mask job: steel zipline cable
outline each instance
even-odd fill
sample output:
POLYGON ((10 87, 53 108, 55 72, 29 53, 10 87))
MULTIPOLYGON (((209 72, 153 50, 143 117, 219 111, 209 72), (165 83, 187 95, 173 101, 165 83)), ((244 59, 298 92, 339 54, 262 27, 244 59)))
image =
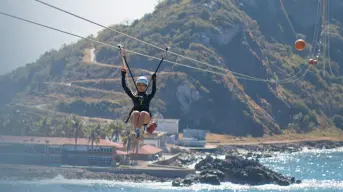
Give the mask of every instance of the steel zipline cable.
MULTIPOLYGON (((259 81, 266 82, 287 83, 294 82, 294 80, 287 80, 289 79, 293 79, 291 78, 297 77, 298 74, 302 72, 303 68, 295 75, 279 81, 267 80, 247 75, 237 72, 231 71, 231 70, 216 66, 205 62, 199 61, 195 59, 170 51, 169 52, 169 53, 189 60, 205 65, 209 67, 218 69, 227 72, 229 72, 235 75, 244 77, 246 78, 240 78, 238 79, 253 80, 259 81)), ((34 0, 40 3, 50 7, 57 10, 73 16, 83 20, 101 27, 108 30, 118 33, 127 37, 145 44, 164 51, 165 49, 166 48, 162 48, 155 45, 139 39, 130 35, 127 34, 114 29, 109 27, 107 27, 94 21, 92 21, 84 17, 77 15, 66 10, 47 3, 40 0, 34 0)), ((295 80, 296 82, 298 79, 295 80)))
MULTIPOLYGON (((9 14, 2 12, 0 12, 0 14, 13 18, 26 22, 46 28, 63 33, 83 39, 97 43, 103 45, 113 48, 120 49, 116 46, 96 40, 91 38, 85 37, 69 32, 62 30, 49 26, 32 21, 19 17, 9 14)), ((180 63, 167 60, 163 61, 169 63, 176 65, 201 71, 218 75, 222 76, 231 77, 230 72, 233 73, 229 70, 228 69, 228 73, 219 72, 214 71, 200 68, 180 63)), ((243 79, 253 81, 266 82, 283 84, 281 83, 288 83, 293 82, 298 80, 300 78, 293 80, 285 81, 281 80, 275 81, 277 80, 271 80, 261 79, 253 77, 247 78, 243 77, 235 76, 236 79, 243 79)), ((152 59, 160 60, 160 58, 144 54, 130 50, 126 49, 127 52, 135 54, 146 57, 152 59)), ((241 74, 239 73, 237 74, 246 76, 248 75, 241 74)))

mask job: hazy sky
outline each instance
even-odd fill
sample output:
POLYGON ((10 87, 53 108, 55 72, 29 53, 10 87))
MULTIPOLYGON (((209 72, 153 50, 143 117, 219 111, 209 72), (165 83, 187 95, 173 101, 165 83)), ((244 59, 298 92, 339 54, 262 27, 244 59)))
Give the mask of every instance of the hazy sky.
MULTIPOLYGON (((44 52, 53 48, 58 49, 62 44, 67 43, 76 42, 78 38, 47 29, 4 16, 0 14, 0 29, 1 33, 0 38, 0 74, 6 73, 19 66, 25 65, 26 63, 33 62, 44 52)), ((120 23, 126 20, 132 20, 141 18, 144 14, 152 12, 158 0, 41 0, 76 14, 104 25, 107 26, 113 24, 120 23)), ((0 11, 11 14, 54 27, 63 30, 84 36, 97 33, 102 28, 96 25, 87 22, 49 7, 33 0, 0 0, 0 11)))

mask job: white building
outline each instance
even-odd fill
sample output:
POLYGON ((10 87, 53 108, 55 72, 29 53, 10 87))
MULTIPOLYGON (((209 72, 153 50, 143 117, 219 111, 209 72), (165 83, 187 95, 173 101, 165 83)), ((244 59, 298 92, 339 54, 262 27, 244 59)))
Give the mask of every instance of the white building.
POLYGON ((147 145, 151 145, 164 150, 166 149, 166 144, 167 136, 165 132, 161 132, 157 131, 152 134, 149 134, 145 136, 143 141, 142 144, 147 145))
POLYGON ((179 133, 179 119, 157 119, 157 127, 156 131, 162 132, 166 132, 169 135, 178 135, 179 133))
POLYGON ((176 144, 177 143, 176 136, 177 135, 169 135, 171 136, 167 136, 167 138, 166 143, 171 144, 176 144))
POLYGON ((204 146, 206 143, 206 132, 205 130, 189 129, 188 128, 183 130, 183 138, 177 142, 180 145, 190 147, 204 147, 204 146))
POLYGON ((199 140, 206 140, 206 132, 205 130, 191 129, 184 129, 183 132, 183 138, 193 138, 199 140))
POLYGON ((200 140, 193 138, 184 138, 182 139, 177 142, 178 144, 179 145, 189 147, 204 147, 206 143, 206 141, 204 140, 200 140))

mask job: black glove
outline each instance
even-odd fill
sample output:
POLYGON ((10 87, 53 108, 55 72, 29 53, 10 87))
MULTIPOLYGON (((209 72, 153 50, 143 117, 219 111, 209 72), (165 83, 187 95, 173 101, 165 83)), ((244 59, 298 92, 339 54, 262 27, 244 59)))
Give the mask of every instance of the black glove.
POLYGON ((153 79, 151 80, 156 80, 156 74, 154 73, 151 78, 153 79))
POLYGON ((122 68, 121 71, 122 76, 125 76, 126 72, 126 69, 122 68))

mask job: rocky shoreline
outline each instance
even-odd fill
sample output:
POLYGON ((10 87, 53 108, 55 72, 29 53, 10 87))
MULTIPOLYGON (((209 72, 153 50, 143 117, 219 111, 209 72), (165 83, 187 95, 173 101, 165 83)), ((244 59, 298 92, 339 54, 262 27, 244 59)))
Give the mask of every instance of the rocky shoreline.
POLYGON ((220 159, 216 159, 209 155, 204 159, 195 165, 195 169, 201 173, 189 175, 183 179, 179 178, 173 181, 172 186, 187 186, 191 185, 195 183, 200 183, 216 185, 220 185, 221 182, 229 182, 233 183, 247 185, 245 184, 252 185, 275 184, 282 186, 287 186, 291 184, 297 183, 301 183, 301 180, 297 180, 293 177, 286 177, 281 174, 271 170, 256 161, 252 160, 244 159, 243 157, 231 155, 227 155, 224 160, 220 159))
POLYGON ((115 174, 107 172, 95 172, 89 171, 85 169, 75 168, 59 168, 42 166, 6 165, 0 165, 0 180, 22 180, 27 181, 49 179, 53 179, 59 176, 61 176, 66 179, 84 179, 103 180, 107 180, 127 182, 144 182, 148 181, 155 182, 167 182, 173 180, 170 178, 166 178, 156 177, 144 174, 115 174))
POLYGON ((266 144, 244 145, 233 145, 221 146, 219 150, 214 154, 219 155, 230 154, 243 155, 248 157, 255 156, 257 159, 263 157, 271 157, 277 153, 288 153, 301 152, 305 147, 309 150, 318 149, 333 149, 343 147, 343 141, 330 141, 325 140, 321 141, 305 141, 294 143, 288 143, 266 144))
POLYGON ((222 146, 215 153, 209 154, 204 158, 205 154, 198 152, 183 151, 174 162, 170 162, 169 165, 181 167, 189 165, 198 161, 195 168, 199 173, 189 175, 184 178, 164 178, 152 176, 145 174, 116 174, 105 172, 93 172, 86 169, 78 168, 67 168, 53 167, 14 165, 0 165, 0 180, 31 180, 52 179, 61 176, 67 179, 96 179, 127 182, 172 182, 172 186, 188 186, 197 183, 203 183, 215 185, 220 185, 221 182, 230 182, 240 184, 258 185, 265 184, 289 185, 302 182, 296 178, 284 176, 265 167, 258 162, 258 159, 262 157, 273 157, 274 152, 287 153, 292 153, 301 151, 305 147, 309 149, 331 149, 343 147, 343 141, 338 142, 328 141, 320 141, 312 142, 306 142, 278 144, 246 145, 222 146), (212 158, 219 155, 225 155, 225 159, 220 159, 212 158))
POLYGON ((289 153, 302 151, 305 147, 309 149, 332 149, 336 148, 343 147, 343 141, 330 141, 325 140, 321 141, 305 141, 294 143, 283 143, 271 144, 251 145, 236 145, 233 147, 243 149, 250 151, 256 151, 256 150, 260 151, 281 152, 287 152, 289 153))

